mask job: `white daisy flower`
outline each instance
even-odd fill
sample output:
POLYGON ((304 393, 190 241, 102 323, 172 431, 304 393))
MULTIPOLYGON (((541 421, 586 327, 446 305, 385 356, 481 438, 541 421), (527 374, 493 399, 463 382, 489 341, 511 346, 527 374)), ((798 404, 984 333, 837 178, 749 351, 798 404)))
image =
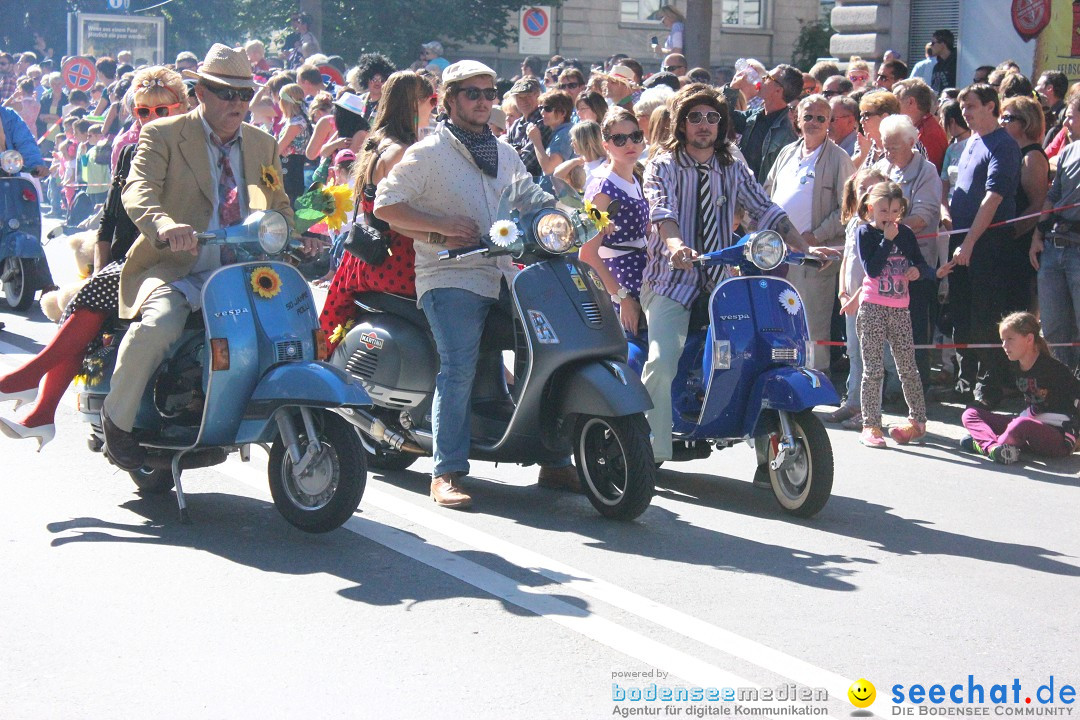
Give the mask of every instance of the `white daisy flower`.
POLYGON ((779 297, 780 305, 791 315, 796 315, 802 307, 801 301, 798 295, 794 290, 789 288, 784 290, 779 297))
POLYGON ((515 223, 509 220, 501 220, 494 223, 489 232, 489 236, 493 244, 501 248, 508 248, 516 241, 519 235, 519 231, 515 223))

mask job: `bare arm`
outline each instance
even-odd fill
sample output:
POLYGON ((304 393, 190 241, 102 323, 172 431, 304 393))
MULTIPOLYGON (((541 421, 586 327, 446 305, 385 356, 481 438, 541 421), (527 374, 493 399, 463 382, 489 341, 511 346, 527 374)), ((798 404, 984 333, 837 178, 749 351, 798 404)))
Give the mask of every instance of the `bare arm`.
MULTIPOLYGON (((1017 208, 1018 216, 1033 213, 1043 207, 1049 189, 1048 176, 1048 161, 1044 159, 1041 153, 1031 152, 1026 155, 1022 164, 1021 177, 1021 184, 1029 200, 1029 204, 1024 208, 1017 208)), ((1040 219, 1036 217, 1018 222, 1013 225, 1016 236, 1021 236, 1033 229, 1040 219)))
POLYGON ((319 119, 315 125, 311 136, 305 149, 305 154, 308 160, 315 160, 319 158, 324 144, 330 136, 332 131, 332 116, 326 116, 319 119))
POLYGON ((300 131, 300 126, 290 124, 283 129, 278 140, 277 149, 279 155, 284 155, 287 148, 300 131))

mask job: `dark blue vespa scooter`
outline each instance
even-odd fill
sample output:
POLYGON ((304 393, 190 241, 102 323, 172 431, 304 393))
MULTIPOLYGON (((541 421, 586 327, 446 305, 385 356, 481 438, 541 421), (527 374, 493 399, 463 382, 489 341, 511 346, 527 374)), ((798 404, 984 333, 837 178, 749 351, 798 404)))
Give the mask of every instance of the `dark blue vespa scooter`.
MULTIPOLYGON (((366 484, 365 454, 353 427, 355 416, 372 403, 366 391, 345 372, 325 362, 327 347, 308 284, 294 267, 285 263, 262 260, 225 266, 215 272, 204 285, 202 315, 193 314, 187 328, 149 383, 135 422, 135 438, 149 451, 145 466, 130 474, 141 491, 163 493, 175 486, 183 522, 189 521, 181 481, 181 470, 220 464, 235 450, 247 461, 252 443, 269 449, 268 478, 275 506, 287 521, 308 533, 326 532, 343 524, 358 507, 366 484)), ((90 449, 100 452, 104 442, 99 412, 108 390, 123 327, 104 337, 102 347, 89 353, 76 384, 79 411, 91 427, 90 449)), ((254 212, 243 225, 199 235, 201 242, 234 246, 240 254, 255 240, 265 256, 277 256, 286 249, 290 235, 287 220, 277 212, 254 212)))
MULTIPOLYGON (((715 288, 710 299, 708 328, 690 331, 672 388, 674 461, 708 458, 711 452, 746 440, 756 448, 758 465, 754 484, 769 485, 783 509, 794 516, 809 517, 822 510, 830 496, 833 479, 833 456, 830 441, 822 423, 811 411, 817 405, 839 405, 837 393, 824 373, 804 367, 812 349, 805 313, 797 291, 785 279, 762 275, 784 263, 799 264, 817 262, 799 253, 789 253, 781 237, 770 230, 747 235, 734 246, 697 258, 705 266, 725 265, 739 268, 741 275, 724 280, 715 288)), ((647 357, 647 345, 636 339, 630 342, 630 365, 640 372, 647 357)))
POLYGON ((8 150, 0 154, 0 280, 6 304, 12 309, 21 312, 27 310, 34 302, 36 293, 52 283, 41 239, 41 219, 38 193, 34 183, 20 175, 24 162, 22 155, 16 150, 8 150))

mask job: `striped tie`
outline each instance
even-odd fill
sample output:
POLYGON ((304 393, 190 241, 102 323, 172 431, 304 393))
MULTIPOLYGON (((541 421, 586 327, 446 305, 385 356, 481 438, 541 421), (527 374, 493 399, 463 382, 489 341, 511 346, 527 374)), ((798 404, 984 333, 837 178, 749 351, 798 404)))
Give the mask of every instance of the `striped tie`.
MULTIPOLYGON (((717 229, 717 221, 715 205, 712 198, 710 165, 698 163, 696 167, 698 175, 698 245, 704 253, 710 253, 721 249, 717 229)), ((719 265, 704 268, 708 279, 710 288, 715 286, 719 281, 723 273, 723 265, 719 265)))

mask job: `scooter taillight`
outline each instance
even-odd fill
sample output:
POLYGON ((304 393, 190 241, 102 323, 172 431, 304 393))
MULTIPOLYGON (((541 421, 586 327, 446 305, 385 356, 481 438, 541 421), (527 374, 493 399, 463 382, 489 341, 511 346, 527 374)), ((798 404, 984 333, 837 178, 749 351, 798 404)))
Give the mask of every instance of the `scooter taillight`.
POLYGON ((36 192, 31 188, 22 188, 22 197, 24 201, 31 202, 37 202, 37 197, 36 192))
POLYGON ((313 330, 313 338, 316 361, 323 361, 327 360, 329 354, 328 347, 328 337, 326 332, 321 329, 313 330))

